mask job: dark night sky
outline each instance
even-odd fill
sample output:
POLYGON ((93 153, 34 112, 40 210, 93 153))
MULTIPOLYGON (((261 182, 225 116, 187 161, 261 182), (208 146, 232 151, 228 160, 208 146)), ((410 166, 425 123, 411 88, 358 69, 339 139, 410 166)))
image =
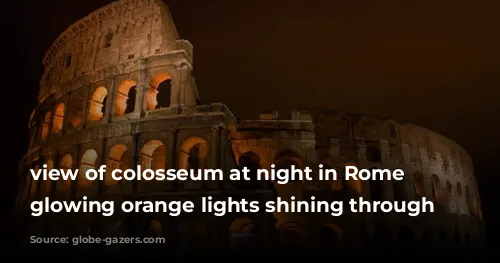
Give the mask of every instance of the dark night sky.
MULTIPOLYGON (((498 132, 500 73, 500 0, 469 1, 432 0, 392 1, 330 1, 258 0, 246 1, 228 0, 167 0, 181 38, 189 40, 194 46, 194 74, 203 102, 225 102, 239 117, 256 118, 261 110, 318 107, 345 109, 349 111, 373 114, 411 122, 431 129, 457 141, 473 156, 480 181, 480 189, 489 230, 498 232, 498 226, 490 223, 500 220, 492 209, 496 206, 496 186, 499 181, 497 172, 493 170, 498 160, 499 137, 498 132)), ((73 1, 61 0, 23 0, 19 46, 21 56, 20 71, 24 78, 26 102, 16 118, 22 144, 13 155, 12 163, 16 163, 26 150, 28 140, 27 123, 31 112, 35 105, 39 79, 41 75, 41 58, 54 39, 75 21, 112 1, 98 0, 73 1)))

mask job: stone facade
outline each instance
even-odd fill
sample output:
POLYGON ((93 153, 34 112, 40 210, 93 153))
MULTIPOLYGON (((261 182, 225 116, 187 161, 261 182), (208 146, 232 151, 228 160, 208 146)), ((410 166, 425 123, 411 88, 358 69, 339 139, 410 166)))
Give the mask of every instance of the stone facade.
MULTIPOLYGON (((290 117, 283 118, 276 112, 261 115, 258 120, 238 120, 224 104, 201 105, 194 79, 191 75, 193 50, 190 43, 179 38, 167 7, 161 0, 122 0, 101 8, 73 25, 58 38, 44 58, 45 73, 41 81, 39 102, 30 119, 30 149, 20 162, 19 170, 22 176, 14 219, 22 251, 36 252, 41 247, 28 245, 29 235, 66 236, 90 235, 97 236, 161 236, 167 239, 166 244, 149 247, 146 253, 170 250, 180 251, 196 248, 211 248, 211 252, 225 250, 238 245, 231 234, 245 232, 255 233, 253 245, 268 248, 291 246, 295 248, 328 248, 321 251, 354 251, 372 248, 388 249, 409 247, 414 249, 447 251, 452 248, 480 248, 484 239, 483 224, 478 192, 471 159, 458 144, 427 129, 394 121, 336 111, 290 111, 290 117), (264 201, 275 197, 305 199, 311 196, 326 200, 346 200, 359 196, 369 199, 380 198, 387 200, 417 200, 424 196, 436 202, 436 211, 415 217, 394 213, 345 213, 338 217, 317 213, 258 213, 254 214, 232 213, 222 217, 199 213, 171 217, 165 214, 126 214, 117 212, 111 217, 102 217, 92 213, 72 214, 49 214, 39 217, 30 217, 30 202, 47 197, 56 200, 81 199, 83 195, 95 200, 113 200, 119 205, 122 200, 191 200, 197 204, 203 195, 211 195, 216 200, 224 200, 228 196, 264 201), (376 187, 367 181, 355 183, 344 181, 297 181, 284 185, 272 183, 198 182, 191 181, 143 183, 90 182, 83 179, 72 182, 31 181, 28 169, 52 168, 84 170, 101 166, 125 169, 140 165, 153 168, 221 168, 227 172, 231 169, 246 166, 270 168, 272 164, 282 167, 291 165, 317 167, 319 163, 340 169, 349 162, 361 168, 399 168, 405 171, 404 182, 384 181, 376 187)), ((124 246, 97 247, 108 255, 128 255, 124 246)), ((96 247, 76 246, 70 252, 88 252, 96 247)), ((68 253, 65 249, 55 247, 57 253, 68 253)))

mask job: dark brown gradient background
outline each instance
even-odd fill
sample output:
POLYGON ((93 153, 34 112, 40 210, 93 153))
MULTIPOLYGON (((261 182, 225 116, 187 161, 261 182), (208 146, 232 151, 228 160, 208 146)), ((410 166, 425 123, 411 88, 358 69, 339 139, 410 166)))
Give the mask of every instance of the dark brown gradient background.
MULTIPOLYGON (((194 46, 194 73, 203 103, 223 102, 238 116, 244 118, 256 118, 261 110, 287 110, 291 108, 335 108, 393 118, 400 121, 408 121, 431 129, 459 142, 473 156, 489 236, 493 246, 499 239, 498 188, 500 180, 498 171, 500 140, 498 134, 500 110, 500 0, 471 1, 447 0, 350 1, 332 0, 318 1, 272 0, 176 0, 167 1, 181 38, 189 40, 194 46)), ((13 204, 17 179, 17 163, 26 151, 29 137, 27 126, 29 116, 36 104, 38 85, 42 72, 41 60, 45 52, 60 33, 72 24, 89 13, 111 2, 102 0, 20 0, 22 6, 16 22, 19 28, 17 48, 19 72, 22 78, 23 99, 18 105, 17 111, 12 111, 15 122, 15 135, 18 142, 9 155, 7 179, 2 185, 9 209, 4 211, 8 216, 13 204)))

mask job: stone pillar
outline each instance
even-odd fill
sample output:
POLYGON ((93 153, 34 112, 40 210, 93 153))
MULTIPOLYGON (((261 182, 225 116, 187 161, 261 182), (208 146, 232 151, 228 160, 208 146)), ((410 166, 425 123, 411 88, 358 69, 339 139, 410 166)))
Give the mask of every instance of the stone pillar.
POLYGON ((191 75, 192 65, 186 60, 180 60, 175 63, 175 67, 177 71, 176 77, 173 80, 172 84, 171 97, 171 101, 170 103, 171 107, 179 106, 180 107, 185 106, 189 107, 196 106, 196 98, 191 86, 191 75))
POLYGON ((86 88, 87 92, 85 92, 83 100, 82 113, 82 118, 80 123, 76 128, 75 126, 75 130, 81 130, 85 125, 87 121, 89 113, 89 103, 87 102, 91 101, 88 99, 91 97, 89 93, 89 87, 85 87, 85 90, 86 88), (86 102, 88 103, 85 103, 86 102))

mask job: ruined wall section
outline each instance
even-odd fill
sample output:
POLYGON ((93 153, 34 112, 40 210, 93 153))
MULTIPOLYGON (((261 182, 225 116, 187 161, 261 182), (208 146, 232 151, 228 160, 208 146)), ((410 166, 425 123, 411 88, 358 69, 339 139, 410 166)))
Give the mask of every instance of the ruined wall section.
POLYGON ((96 11, 72 25, 56 40, 45 56, 43 61, 45 72, 41 80, 39 98, 41 102, 52 93, 64 93, 62 87, 69 82, 82 75, 93 75, 93 71, 136 58, 166 53, 177 49, 179 38, 167 6, 161 0, 123 0, 115 2, 96 11))

